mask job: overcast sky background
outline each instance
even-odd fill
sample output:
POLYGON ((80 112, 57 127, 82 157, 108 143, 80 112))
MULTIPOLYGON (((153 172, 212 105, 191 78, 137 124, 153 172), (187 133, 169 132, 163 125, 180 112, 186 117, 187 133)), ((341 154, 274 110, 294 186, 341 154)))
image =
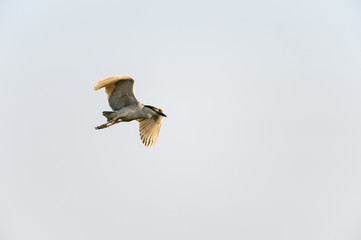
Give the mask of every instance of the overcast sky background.
POLYGON ((80 240, 207 239, 348 240, 361 240, 361 3, 355 0, 255 1, 97 1, 1 0, 0 5, 0 124, 0 240, 80 240), (100 112, 110 109, 104 91, 93 92, 95 81, 114 75, 128 75, 135 79, 135 94, 142 103, 163 108, 168 117, 164 119, 157 143, 154 148, 146 148, 140 141, 137 122, 120 124, 97 132, 94 127, 106 121, 100 112))

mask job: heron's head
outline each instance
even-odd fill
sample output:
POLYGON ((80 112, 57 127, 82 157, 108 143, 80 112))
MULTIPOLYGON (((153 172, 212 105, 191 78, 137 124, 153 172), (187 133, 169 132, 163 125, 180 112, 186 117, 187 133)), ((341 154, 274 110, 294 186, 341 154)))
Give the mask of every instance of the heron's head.
POLYGON ((160 108, 157 108, 150 105, 144 105, 144 107, 146 107, 150 109, 157 114, 158 114, 164 117, 168 117, 162 112, 164 111, 160 108))

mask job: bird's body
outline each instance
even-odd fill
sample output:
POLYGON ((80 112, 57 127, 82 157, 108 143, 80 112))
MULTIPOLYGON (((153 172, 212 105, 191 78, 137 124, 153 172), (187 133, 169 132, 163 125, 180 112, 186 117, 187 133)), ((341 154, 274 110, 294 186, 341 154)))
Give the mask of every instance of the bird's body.
POLYGON ((96 127, 96 129, 101 129, 106 128, 120 122, 128 122, 136 119, 139 123, 139 128, 141 139, 146 146, 151 146, 155 144, 158 136, 163 116, 166 116, 161 109, 148 105, 144 105, 139 102, 134 95, 133 88, 134 81, 132 78, 124 76, 114 76, 96 82, 94 90, 97 90, 104 87, 108 96, 108 102, 113 111, 104 111, 103 114, 107 119, 108 122, 96 127))
POLYGON ((117 111, 113 112, 103 112, 106 114, 110 113, 105 117, 109 118, 108 121, 110 121, 115 118, 120 119, 123 121, 127 121, 126 122, 143 118, 150 118, 151 116, 149 112, 152 111, 145 111, 144 106, 143 104, 139 103, 137 104, 131 105, 123 108, 117 111))

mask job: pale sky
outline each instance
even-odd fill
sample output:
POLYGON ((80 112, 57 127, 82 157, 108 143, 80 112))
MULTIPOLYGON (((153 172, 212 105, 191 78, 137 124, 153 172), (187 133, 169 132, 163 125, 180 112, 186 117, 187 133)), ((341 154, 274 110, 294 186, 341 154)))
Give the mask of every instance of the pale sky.
POLYGON ((216 240, 220 239, 235 240, 357 240, 361 239, 361 4, 357 0, 255 1, 95 1, 1 0, 0 5, 0 107, 1 111, 0 158, 0 240, 119 240, 216 240), (134 92, 141 103, 163 108, 166 115, 156 145, 152 148, 144 147, 139 137, 137 122, 122 123, 103 130, 93 130, 105 121, 101 111, 110 110, 104 91, 93 92, 94 82, 113 75, 126 75, 135 79, 134 92))

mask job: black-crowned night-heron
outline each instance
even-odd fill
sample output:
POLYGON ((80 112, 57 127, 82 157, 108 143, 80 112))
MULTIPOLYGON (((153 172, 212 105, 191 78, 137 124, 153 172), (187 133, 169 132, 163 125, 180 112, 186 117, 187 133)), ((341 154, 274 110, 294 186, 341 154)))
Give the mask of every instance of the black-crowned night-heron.
POLYGON ((136 98, 133 91, 134 80, 132 78, 125 76, 113 76, 101 80, 95 83, 94 90, 100 89, 104 87, 107 94, 109 104, 113 111, 103 111, 103 115, 106 117, 108 122, 99 126, 95 127, 95 129, 101 129, 106 128, 120 122, 128 122, 136 119, 139 123, 139 131, 142 142, 147 146, 153 146, 157 139, 160 129, 163 116, 166 117, 161 108, 157 108, 149 105, 142 105, 136 98))

